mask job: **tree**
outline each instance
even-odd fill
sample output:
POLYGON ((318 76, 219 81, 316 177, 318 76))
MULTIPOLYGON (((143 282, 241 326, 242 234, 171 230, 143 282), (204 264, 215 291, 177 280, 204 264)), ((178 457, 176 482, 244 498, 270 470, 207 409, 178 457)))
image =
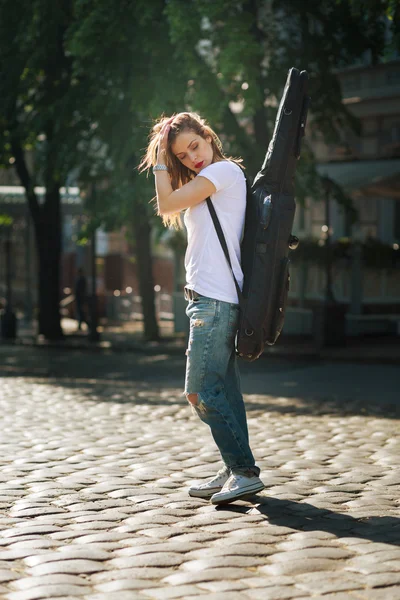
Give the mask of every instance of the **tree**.
POLYGON ((173 66, 168 59, 168 36, 162 22, 162 3, 122 2, 117 5, 111 1, 67 0, 63 3, 38 0, 28 6, 21 0, 11 3, 0 0, 0 65, 2 73, 0 84, 0 133, 2 144, 0 164, 8 167, 11 160, 25 189, 34 225, 38 253, 39 331, 49 339, 62 338, 59 307, 61 232, 60 188, 72 171, 78 176, 83 188, 95 180, 108 180, 115 186, 108 193, 108 202, 114 207, 101 213, 96 205, 96 223, 117 224, 129 213, 135 234, 147 338, 156 338, 158 334, 154 311, 154 293, 151 278, 150 237, 148 197, 140 195, 141 184, 135 179, 135 194, 127 195, 126 191, 133 183, 133 169, 139 161, 139 148, 143 148, 145 133, 143 122, 164 109, 173 111, 179 101, 174 80, 173 66), (35 192, 35 185, 45 185, 46 191, 43 203, 35 192), (152 77, 148 77, 147 64, 152 56, 152 77), (132 215, 131 205, 137 207, 132 215))
MULTIPOLYGON (((96 128, 96 138, 103 143, 108 171, 107 175, 108 185, 101 204, 96 207, 97 218, 107 227, 126 225, 134 242, 140 293, 142 300, 145 338, 158 339, 158 327, 155 314, 151 251, 151 232, 154 221, 154 207, 148 202, 154 194, 154 188, 144 176, 138 176, 137 168, 153 118, 164 112, 181 111, 187 82, 173 58, 173 51, 163 17, 163 1, 126 3, 117 6, 110 0, 94 1, 76 0, 77 21, 68 36, 68 48, 74 58, 74 71, 77 78, 82 77, 89 78, 98 91, 87 101, 84 110, 96 128)), ((85 169, 80 169, 83 179, 85 169)))
MULTIPOLYGON (((286 70, 293 65, 309 70, 314 124, 332 141, 343 126, 357 127, 357 123, 342 103, 335 68, 351 64, 369 52, 374 61, 385 53, 385 15, 392 19, 393 43, 399 43, 398 6, 394 0, 368 1, 362 13, 359 0, 311 1, 304 3, 293 0, 216 0, 204 2, 173 0, 137 1, 89 0, 36 0, 30 3, 0 0, 0 142, 0 165, 8 165, 11 158, 26 192, 35 228, 39 260, 39 331, 51 340, 61 336, 59 298, 61 238, 60 189, 71 172, 78 173, 83 186, 96 178, 109 183, 103 208, 96 207, 97 222, 118 224, 129 219, 135 234, 144 310, 148 324, 146 336, 157 337, 150 267, 151 193, 135 171, 153 117, 191 108, 204 114, 221 134, 228 154, 242 155, 252 176, 258 170, 269 141, 286 70), (45 184, 46 194, 43 204, 35 193, 35 184, 45 184), (33 164, 29 164, 28 151, 35 156, 33 164)), ((305 194, 315 182, 311 149, 303 157, 298 174, 299 188, 305 194)))
MULTIPOLYGON (((372 61, 382 58, 386 50, 385 33, 386 12, 392 17, 394 32, 398 31, 398 3, 388 0, 367 2, 368 10, 360 9, 365 5, 358 0, 339 0, 335 2, 316 0, 301 3, 297 0, 245 0, 234 2, 227 0, 204 2, 170 0, 166 5, 166 13, 177 54, 182 57, 192 81, 188 102, 206 114, 224 136, 225 145, 234 153, 242 153, 251 175, 259 168, 273 128, 277 105, 285 80, 285 73, 292 66, 308 70, 310 77, 310 94, 312 98, 312 115, 314 126, 323 133, 327 141, 336 141, 341 128, 348 127, 358 131, 358 123, 343 104, 336 69, 365 58, 369 51, 372 61)), ((302 160, 296 174, 303 194, 313 180, 310 160, 302 160)))
POLYGON ((71 58, 65 50, 64 39, 68 27, 73 19, 73 0, 59 2, 40 0, 27 4, 21 0, 12 3, 0 0, 0 66, 2 75, 0 82, 0 162, 3 166, 13 162, 21 183, 24 187, 34 226, 38 258, 39 332, 49 339, 62 338, 59 307, 61 239, 61 213, 60 188, 65 182, 68 174, 79 159, 76 147, 84 132, 90 132, 90 123, 82 117, 77 109, 86 91, 73 76, 71 58), (44 185, 46 190, 43 202, 35 192, 35 185, 44 185))

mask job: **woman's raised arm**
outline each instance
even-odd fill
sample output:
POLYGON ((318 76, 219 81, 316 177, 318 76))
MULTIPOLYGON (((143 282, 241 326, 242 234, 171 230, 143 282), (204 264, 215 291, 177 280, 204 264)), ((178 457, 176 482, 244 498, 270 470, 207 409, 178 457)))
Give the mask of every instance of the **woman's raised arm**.
MULTIPOLYGON (((177 213, 184 209, 191 207, 203 201, 216 191, 214 184, 206 178, 199 176, 184 185, 180 189, 173 191, 169 173, 165 170, 154 170, 158 210, 160 215, 165 215, 177 213)), ((170 126, 170 122, 174 119, 170 119, 165 125, 160 133, 160 139, 157 152, 157 164, 166 165, 165 158, 166 147, 170 126)))

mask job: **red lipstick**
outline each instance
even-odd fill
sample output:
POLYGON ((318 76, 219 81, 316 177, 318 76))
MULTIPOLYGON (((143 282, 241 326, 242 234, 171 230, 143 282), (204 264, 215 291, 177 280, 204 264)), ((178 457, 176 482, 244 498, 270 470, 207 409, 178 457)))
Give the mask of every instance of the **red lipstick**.
POLYGON ((199 168, 203 165, 204 161, 202 161, 200 162, 196 164, 195 163, 195 168, 197 169, 199 168))

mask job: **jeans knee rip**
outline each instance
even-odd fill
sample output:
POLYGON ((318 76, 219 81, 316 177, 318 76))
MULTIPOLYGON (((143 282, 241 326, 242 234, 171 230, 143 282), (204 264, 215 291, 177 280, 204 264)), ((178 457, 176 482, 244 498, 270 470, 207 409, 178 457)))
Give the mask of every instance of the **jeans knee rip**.
POLYGON ((187 400, 191 406, 192 407, 192 411, 196 413, 196 412, 205 413, 206 411, 206 406, 204 402, 201 398, 198 393, 193 393, 185 392, 185 395, 187 400))

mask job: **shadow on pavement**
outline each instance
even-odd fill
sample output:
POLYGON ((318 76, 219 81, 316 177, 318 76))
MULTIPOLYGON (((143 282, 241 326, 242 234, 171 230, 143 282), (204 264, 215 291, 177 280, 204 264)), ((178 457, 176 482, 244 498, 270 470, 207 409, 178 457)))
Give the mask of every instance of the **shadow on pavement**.
POLYGON ((299 531, 323 531, 334 534, 338 538, 354 537, 392 545, 400 546, 400 518, 385 516, 380 517, 376 516, 360 518, 355 518, 342 513, 337 513, 327 509, 322 509, 305 502, 298 502, 268 497, 254 496, 254 503, 250 510, 248 505, 238 504, 233 504, 216 507, 217 511, 228 511, 245 514, 260 514, 265 516, 265 520, 270 524, 292 528, 299 531))
MULTIPOLYGON (((293 360, 269 357, 264 357, 250 365, 241 363, 242 385, 248 411, 254 413, 258 411, 298 415, 358 415, 392 419, 400 417, 400 398, 399 394, 400 374, 398 367, 386 365, 375 365, 326 363, 308 358, 293 360)), ((184 382, 185 357, 180 355, 101 352, 76 351, 47 348, 0 347, 0 378, 15 377, 38 377, 42 383, 78 389, 83 398, 90 399, 94 394, 97 401, 162 405, 167 404, 185 404, 182 394, 184 382)))
MULTIPOLYGON (((352 400, 348 397, 332 396, 327 393, 323 396, 292 396, 284 395, 286 390, 279 390, 276 396, 266 394, 261 391, 257 394, 246 394, 246 386, 243 386, 245 397, 246 408, 249 417, 257 417, 257 413, 261 414, 270 413, 285 415, 304 416, 302 415, 319 416, 329 415, 346 416, 359 415, 367 417, 372 416, 379 418, 392 419, 400 419, 400 405, 378 397, 375 402, 361 399, 352 400)), ((37 384, 48 385, 54 385, 65 388, 69 392, 75 390, 82 400, 122 404, 144 404, 157 406, 168 405, 186 405, 186 400, 182 397, 183 385, 177 380, 174 386, 168 385, 163 386, 161 376, 157 382, 95 379, 49 378, 38 377, 30 380, 37 384)))

